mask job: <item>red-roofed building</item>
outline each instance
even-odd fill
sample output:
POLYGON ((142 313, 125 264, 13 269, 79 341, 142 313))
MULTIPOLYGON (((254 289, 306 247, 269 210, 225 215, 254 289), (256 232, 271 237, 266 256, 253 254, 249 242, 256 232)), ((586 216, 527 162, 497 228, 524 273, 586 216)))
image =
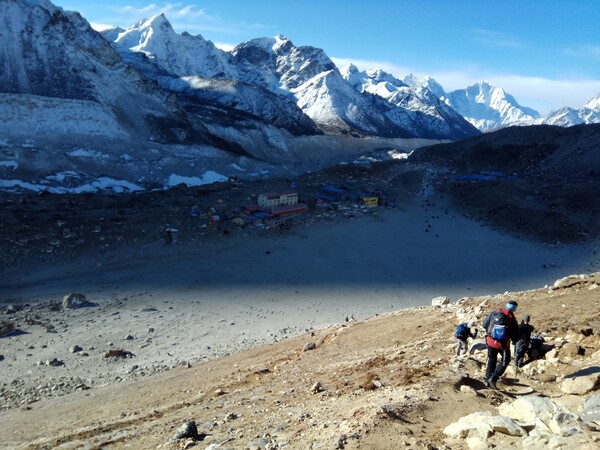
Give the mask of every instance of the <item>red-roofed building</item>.
POLYGON ((308 209, 307 205, 303 203, 298 203, 293 205, 286 205, 278 206, 273 208, 271 213, 273 217, 280 217, 293 214, 298 214, 305 213, 308 209))

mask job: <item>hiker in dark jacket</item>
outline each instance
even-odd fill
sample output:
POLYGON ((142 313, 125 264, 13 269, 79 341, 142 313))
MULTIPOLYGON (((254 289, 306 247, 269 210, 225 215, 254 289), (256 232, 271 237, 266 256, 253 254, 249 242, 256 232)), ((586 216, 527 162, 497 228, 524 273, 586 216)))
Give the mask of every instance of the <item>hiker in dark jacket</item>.
POLYGON ((499 308, 491 313, 483 322, 483 326, 486 331, 486 344, 488 352, 488 358, 485 379, 485 385, 493 389, 497 389, 496 382, 504 373, 510 363, 511 357, 510 342, 515 343, 519 340, 519 334, 518 323, 514 314, 518 305, 516 301, 512 300, 507 303, 506 309, 499 308), (498 354, 500 354, 502 361, 498 366, 498 354))
POLYGON ((477 336, 478 331, 476 328, 474 332, 470 330, 475 326, 475 322, 476 321, 472 320, 467 323, 463 323, 459 324, 455 332, 455 336, 457 340, 456 351, 456 355, 459 356, 462 354, 466 354, 468 349, 468 337, 475 339, 477 336))
POLYGON ((530 320, 530 315, 525 315, 522 321, 519 325, 519 339, 515 346, 515 368, 519 368, 523 366, 523 361, 525 356, 529 351, 531 347, 531 335, 535 327, 529 324, 530 320))

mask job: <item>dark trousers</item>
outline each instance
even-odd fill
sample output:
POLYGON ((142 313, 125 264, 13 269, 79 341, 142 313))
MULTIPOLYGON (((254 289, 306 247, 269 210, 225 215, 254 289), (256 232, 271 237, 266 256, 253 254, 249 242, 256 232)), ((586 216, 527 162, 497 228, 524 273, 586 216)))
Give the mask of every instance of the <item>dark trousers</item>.
POLYGON ((529 339, 520 339, 515 346, 515 363, 516 367, 522 367, 524 358, 526 354, 529 349, 530 343, 529 339))
POLYGON ((492 379, 495 381, 499 379, 502 376, 509 365, 511 360, 510 346, 507 345, 507 348, 503 349, 496 349, 487 345, 488 357, 486 371, 486 379, 492 379), (498 365, 498 356, 500 353, 501 360, 498 365))

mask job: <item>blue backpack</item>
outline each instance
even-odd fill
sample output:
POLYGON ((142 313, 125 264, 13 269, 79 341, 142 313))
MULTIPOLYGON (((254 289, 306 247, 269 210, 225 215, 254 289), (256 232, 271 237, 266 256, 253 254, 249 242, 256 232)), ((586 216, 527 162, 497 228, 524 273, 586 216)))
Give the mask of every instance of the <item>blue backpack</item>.
POLYGON ((505 342, 508 337, 508 328, 510 320, 505 314, 497 310, 492 317, 489 323, 487 331, 489 336, 495 340, 501 343, 505 342))
POLYGON ((469 327, 464 323, 460 323, 462 324, 459 324, 454 334, 455 337, 459 339, 464 340, 469 337, 470 331, 469 327))

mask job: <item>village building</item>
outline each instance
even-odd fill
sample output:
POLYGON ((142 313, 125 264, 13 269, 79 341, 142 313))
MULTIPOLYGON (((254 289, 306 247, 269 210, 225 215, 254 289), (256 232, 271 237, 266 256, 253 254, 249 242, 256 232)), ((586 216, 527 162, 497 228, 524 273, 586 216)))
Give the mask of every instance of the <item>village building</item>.
POLYGON ((298 193, 291 191, 285 191, 283 192, 270 192, 259 194, 257 201, 258 205, 267 208, 273 208, 279 206, 289 206, 294 205, 298 203, 298 193))
POLYGON ((347 199, 350 193, 348 189, 344 188, 339 188, 334 186, 328 185, 323 185, 320 187, 320 191, 317 197, 323 200, 332 202, 334 201, 338 201, 347 199))
POLYGON ((378 197, 371 194, 359 193, 358 197, 360 200, 361 204, 367 207, 374 207, 378 206, 379 202, 379 198, 378 197))
POLYGON ((271 217, 276 218, 287 216, 295 214, 300 214, 305 213, 308 209, 307 205, 303 203, 299 203, 292 205, 284 205, 272 208, 271 217))

